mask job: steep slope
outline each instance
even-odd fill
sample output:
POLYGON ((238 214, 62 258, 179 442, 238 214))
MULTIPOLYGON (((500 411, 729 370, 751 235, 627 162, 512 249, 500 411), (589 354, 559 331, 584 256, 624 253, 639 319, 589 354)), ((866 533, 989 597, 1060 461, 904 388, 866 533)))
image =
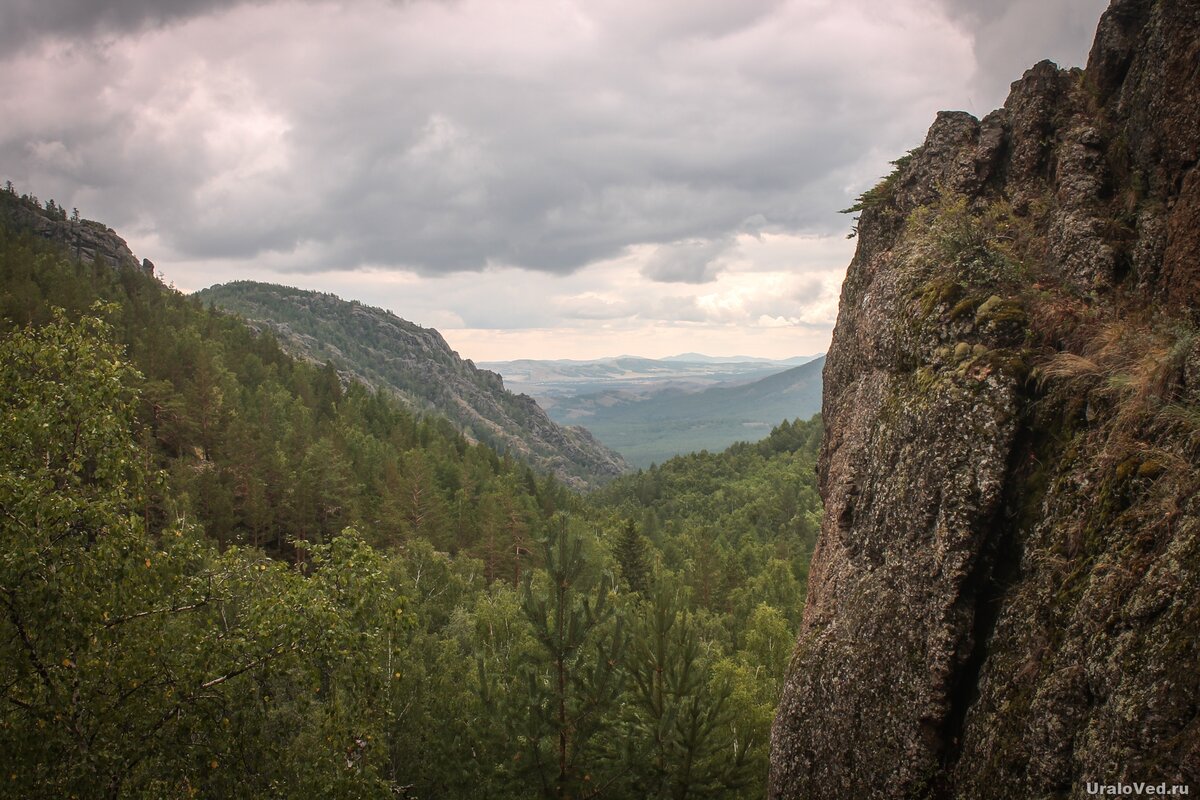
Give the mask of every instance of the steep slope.
POLYGON ((318 362, 332 361, 339 371, 369 385, 392 389, 420 411, 432 411, 447 416, 472 436, 500 450, 510 452, 579 489, 595 487, 627 469, 621 457, 596 441, 586 429, 556 425, 530 397, 507 392, 500 376, 459 357, 436 330, 420 327, 384 310, 341 299, 333 295, 268 284, 244 281, 211 287, 196 294, 201 300, 270 328, 293 353, 318 362))
POLYGON ((49 200, 44 207, 35 197, 17 194, 10 186, 0 193, 0 224, 13 231, 29 231, 42 238, 61 245, 66 253, 85 263, 100 262, 111 267, 139 269, 147 274, 153 274, 154 266, 147 258, 139 262, 129 249, 127 243, 114 230, 99 222, 67 216, 66 211, 49 200))
POLYGON ((645 467, 679 454, 702 450, 719 451, 738 441, 753 441, 763 438, 773 426, 786 419, 808 419, 820 409, 823 357, 812 362, 743 384, 730 386, 720 385, 693 392, 676 389, 657 393, 644 398, 612 391, 556 401, 548 411, 555 419, 583 424, 603 442, 619 452, 635 466, 645 467))
POLYGON ((1200 784, 1200 318, 1200 5, 1191 0, 1116 0, 1101 21, 1086 71, 1063 71, 1044 61, 1015 83, 1004 108, 979 121, 964 113, 941 113, 924 143, 860 202, 859 247, 847 275, 824 384, 825 435, 819 475, 826 514, 815 552, 802 627, 772 737, 771 798, 1081 798, 1090 783, 1200 784))

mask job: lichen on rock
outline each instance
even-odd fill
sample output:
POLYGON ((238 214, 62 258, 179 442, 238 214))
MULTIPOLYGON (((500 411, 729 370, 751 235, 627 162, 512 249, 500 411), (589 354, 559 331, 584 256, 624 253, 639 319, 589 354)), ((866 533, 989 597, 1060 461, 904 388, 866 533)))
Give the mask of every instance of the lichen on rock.
POLYGON ((980 121, 960 112, 939 114, 923 144, 859 204, 858 248, 843 286, 839 317, 825 370, 825 440, 819 468, 826 515, 813 563, 801 632, 773 731, 771 798, 957 798, 1084 797, 1086 782, 1148 781, 1200 785, 1200 371, 1200 175, 1195 168, 1200 151, 1200 5, 1188 0, 1116 0, 1103 19, 1085 72, 1039 63, 1014 84, 1005 106, 980 121))

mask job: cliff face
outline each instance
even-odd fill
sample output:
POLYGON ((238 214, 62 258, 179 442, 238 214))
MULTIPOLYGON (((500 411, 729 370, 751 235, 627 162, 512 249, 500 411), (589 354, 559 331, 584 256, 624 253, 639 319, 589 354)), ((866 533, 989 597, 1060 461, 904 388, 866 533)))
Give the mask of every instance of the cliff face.
POLYGON ((323 363, 331 360, 341 373, 372 387, 391 389, 419 412, 433 412, 449 418, 468 435, 501 451, 511 453, 577 489, 596 488, 629 468, 620 455, 601 444, 585 428, 558 426, 531 397, 506 391, 501 376, 460 358, 437 330, 422 327, 384 310, 341 299, 333 295, 256 282, 242 281, 211 287, 196 294, 199 298, 269 328, 295 356, 323 363))
POLYGON ((147 274, 153 275, 154 265, 148 259, 138 260, 130 250, 125 240, 112 229, 102 223, 91 220, 68 219, 41 206, 34 200, 16 195, 9 191, 0 191, 0 220, 14 230, 29 231, 38 236, 62 245, 69 254, 86 263, 99 262, 114 268, 140 269, 147 274))
POLYGON ((1043 61, 1016 82, 1004 107, 979 121, 964 113, 940 113, 924 143, 862 201, 858 249, 843 286, 839 318, 824 374, 825 441, 819 470, 826 517, 814 558, 802 628, 773 732, 771 798, 989 798, 1086 796, 1086 782, 1200 783, 1200 277, 1200 7, 1194 0, 1116 0, 1101 21, 1086 71, 1062 71, 1043 61))

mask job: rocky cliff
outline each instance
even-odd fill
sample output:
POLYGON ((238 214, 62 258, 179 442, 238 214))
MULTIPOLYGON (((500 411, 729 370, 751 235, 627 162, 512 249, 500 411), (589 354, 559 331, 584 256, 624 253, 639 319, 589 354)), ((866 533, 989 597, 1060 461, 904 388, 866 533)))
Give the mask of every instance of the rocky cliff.
POLYGON ((813 562, 803 623, 772 736, 771 798, 1070 798, 1087 796, 1087 783, 1148 782, 1200 786, 1200 169, 1200 4, 1192 0, 1115 0, 1101 21, 1086 70, 1063 71, 1044 61, 1015 82, 1005 106, 980 121, 964 113, 939 114, 923 145, 898 162, 898 170, 861 198, 857 251, 843 286, 839 318, 824 374, 825 437, 819 471, 826 516, 813 562))
POLYGON ((138 269, 152 275, 155 267, 148 259, 139 261, 130 250, 125 240, 112 229, 102 223, 91 220, 67 217, 64 210, 52 205, 44 207, 34 198, 16 195, 12 190, 0 191, 0 220, 11 229, 30 232, 40 237, 60 244, 75 258, 86 263, 97 262, 116 268, 138 269))
POLYGON ((256 282, 241 281, 207 288, 196 295, 204 301, 240 315, 258 325, 268 327, 294 355, 321 363, 329 361, 345 376, 371 386, 394 391, 418 412, 432 412, 448 417, 469 436, 522 459, 577 489, 595 488, 629 468, 621 456, 603 445, 584 428, 561 426, 551 420, 532 398, 507 391, 499 374, 478 368, 469 360, 460 359, 437 330, 417 325, 384 310, 341 299, 333 295, 256 282))

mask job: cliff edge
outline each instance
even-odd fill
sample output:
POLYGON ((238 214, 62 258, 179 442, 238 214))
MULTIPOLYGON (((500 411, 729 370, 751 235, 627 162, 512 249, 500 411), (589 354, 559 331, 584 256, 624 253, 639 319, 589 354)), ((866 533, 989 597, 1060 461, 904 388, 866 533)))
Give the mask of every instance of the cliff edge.
POLYGON ((34 197, 16 194, 10 183, 0 194, 0 223, 14 230, 25 231, 63 246, 65 251, 81 262, 103 264, 116 269, 125 268, 139 270, 150 276, 154 274, 154 264, 147 259, 139 261, 130 250, 126 242, 111 228, 97 221, 79 218, 77 214, 69 219, 65 210, 50 201, 44 206, 34 197))
POLYGON ((857 250, 843 286, 839 317, 824 374, 825 436, 819 470, 826 515, 815 553, 803 622, 772 736, 770 798, 1085 798, 1088 783, 1200 784, 1200 169, 1200 4, 1192 0, 1115 0, 1100 22, 1086 71, 1039 63, 1014 84, 1004 107, 979 120, 965 113, 941 113, 923 145, 897 162, 897 171, 861 198, 857 250))

